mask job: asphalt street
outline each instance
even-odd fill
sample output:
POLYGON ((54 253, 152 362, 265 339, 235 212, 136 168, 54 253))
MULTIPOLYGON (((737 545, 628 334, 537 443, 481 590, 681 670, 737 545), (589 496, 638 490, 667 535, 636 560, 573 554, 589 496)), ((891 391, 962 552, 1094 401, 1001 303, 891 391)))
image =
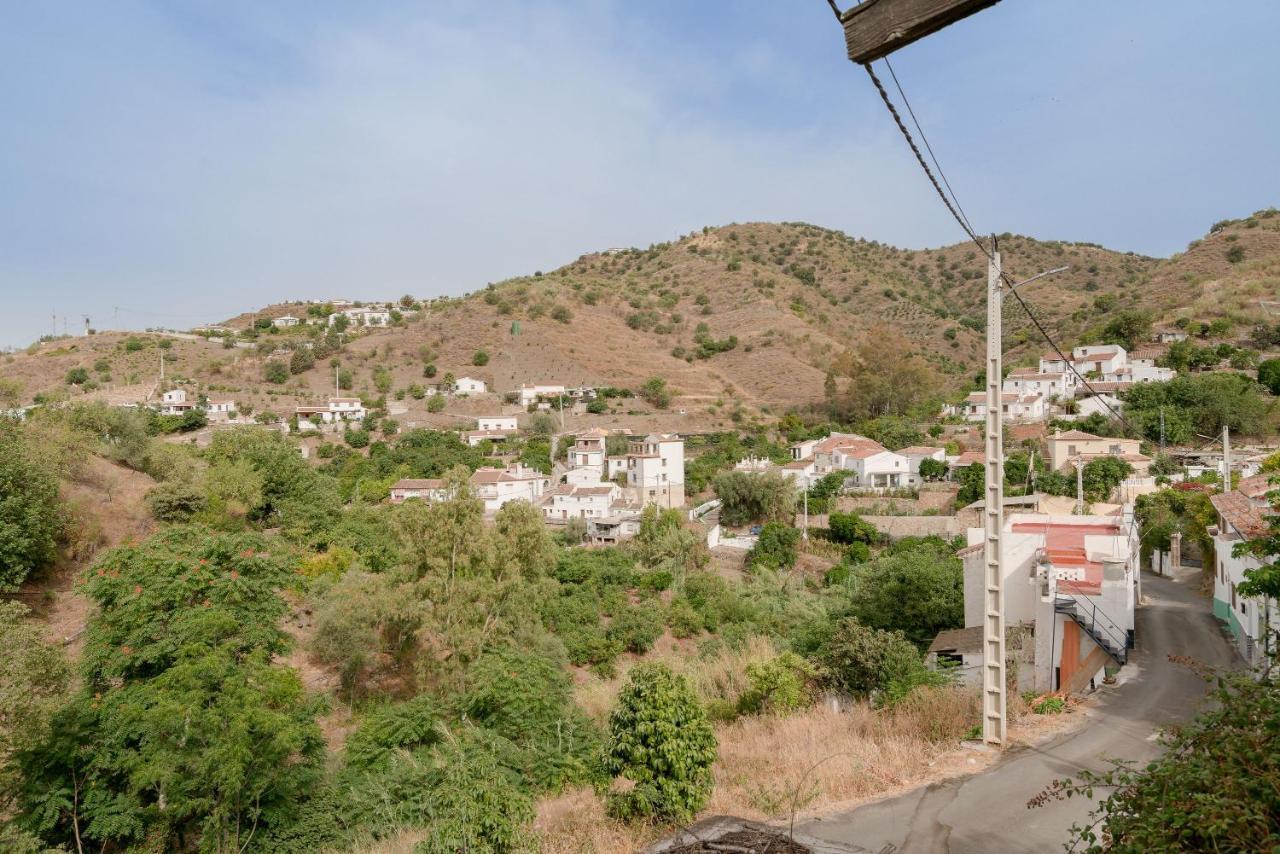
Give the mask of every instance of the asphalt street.
POLYGON ((1101 690, 1085 712, 1087 718, 1081 726, 1036 747, 1012 748, 997 764, 973 775, 925 786, 897 797, 868 804, 851 811, 810 820, 797 827, 810 836, 875 852, 984 852, 1061 851, 1071 824, 1085 821, 1091 804, 1079 797, 1028 810, 1026 802, 1053 780, 1070 776, 1082 769, 1107 770, 1110 757, 1146 761, 1158 754, 1156 734, 1159 727, 1191 717, 1205 700, 1209 685, 1185 666, 1169 661, 1169 655, 1186 656, 1219 668, 1237 667, 1240 661, 1210 614, 1211 601, 1196 591, 1201 572, 1192 569, 1175 580, 1144 574, 1142 581, 1146 603, 1136 613, 1135 647, 1118 685, 1101 690))

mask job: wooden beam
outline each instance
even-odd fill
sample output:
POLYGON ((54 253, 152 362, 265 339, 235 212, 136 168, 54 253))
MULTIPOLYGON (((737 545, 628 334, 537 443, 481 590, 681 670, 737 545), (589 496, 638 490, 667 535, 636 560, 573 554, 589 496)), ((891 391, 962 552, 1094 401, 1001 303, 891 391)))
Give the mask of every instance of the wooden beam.
POLYGON ((999 0, 864 0, 841 14, 850 59, 859 64, 867 64, 994 4, 999 0))

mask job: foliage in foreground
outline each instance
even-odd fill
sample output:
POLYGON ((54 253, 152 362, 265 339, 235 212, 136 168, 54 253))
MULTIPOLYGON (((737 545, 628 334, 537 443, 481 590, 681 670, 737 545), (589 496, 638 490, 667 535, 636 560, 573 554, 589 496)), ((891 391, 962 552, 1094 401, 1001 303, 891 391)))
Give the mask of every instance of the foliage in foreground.
POLYGON ((627 781, 606 796, 610 814, 623 819, 649 819, 659 821, 687 821, 708 800, 712 786, 711 768, 717 753, 717 740, 704 712, 687 680, 659 664, 642 664, 633 669, 610 719, 610 739, 605 758, 606 772, 627 781))
POLYGON ((1162 756, 1142 769, 1124 763, 1105 773, 1082 772, 1078 780, 1060 780, 1027 803, 1032 808, 1052 800, 1110 792, 1091 813, 1089 824, 1073 826, 1069 848, 1091 852, 1210 851, 1233 852, 1271 851, 1280 846, 1280 754, 1275 747, 1280 736, 1280 689, 1273 679, 1255 680, 1243 674, 1221 681, 1215 693, 1216 705, 1182 729, 1164 737, 1162 756))

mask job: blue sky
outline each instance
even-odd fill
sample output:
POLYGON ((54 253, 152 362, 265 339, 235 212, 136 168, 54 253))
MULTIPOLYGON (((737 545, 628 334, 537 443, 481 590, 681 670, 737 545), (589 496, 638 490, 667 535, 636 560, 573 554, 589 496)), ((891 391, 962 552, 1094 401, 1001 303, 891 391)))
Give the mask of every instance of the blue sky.
MULTIPOLYGON (((588 250, 663 241, 707 224, 754 220, 804 220, 907 247, 955 243, 961 236, 918 171, 863 72, 844 59, 842 36, 824 0, 512 0, 385 3, 133 2, 6 3, 0 17, 0 346, 24 345, 49 328, 51 311, 108 327, 118 305, 120 327, 188 326, 286 298, 457 294, 505 277, 557 266, 588 250)), ((894 65, 957 192, 978 229, 1084 241, 1156 255, 1176 253, 1216 220, 1280 203, 1280 96, 1274 54, 1280 4, 1259 0, 1214 4, 1161 0, 1008 0, 895 55, 894 65)))

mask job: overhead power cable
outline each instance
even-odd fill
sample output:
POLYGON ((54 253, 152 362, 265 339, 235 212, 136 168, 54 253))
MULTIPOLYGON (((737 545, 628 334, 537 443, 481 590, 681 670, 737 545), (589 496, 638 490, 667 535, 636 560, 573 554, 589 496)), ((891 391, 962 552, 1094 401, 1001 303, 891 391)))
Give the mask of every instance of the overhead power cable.
MULTIPOLYGON (((979 238, 975 229, 971 226, 940 166, 938 171, 951 195, 946 192, 924 157, 888 93, 870 63, 863 66, 898 128, 935 191, 959 226, 989 261, 994 261, 994 248, 990 248, 979 238)), ((1071 357, 1064 352, 1015 287, 1015 281, 1001 269, 1000 277, 1032 323, 1054 352, 1083 386, 1097 397, 1110 414, 1132 433, 1138 434, 1131 423, 1102 396, 1076 368, 1071 357)), ((922 130, 906 95, 889 65, 896 86, 935 164, 937 159, 922 130)))

